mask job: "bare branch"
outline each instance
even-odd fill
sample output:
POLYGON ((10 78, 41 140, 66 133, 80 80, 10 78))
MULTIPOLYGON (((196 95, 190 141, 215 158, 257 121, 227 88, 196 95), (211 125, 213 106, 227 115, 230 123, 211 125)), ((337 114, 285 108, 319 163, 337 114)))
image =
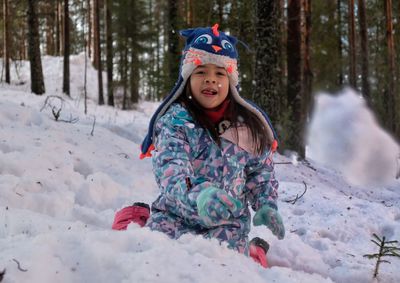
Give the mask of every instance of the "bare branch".
POLYGON ((303 183, 305 187, 304 191, 299 197, 298 193, 295 198, 290 200, 291 199, 287 200, 283 200, 288 203, 294 204, 300 199, 304 196, 307 190, 307 185, 303 180, 303 183))
POLYGON ((18 270, 23 271, 21 272, 26 272, 29 270, 21 268, 19 261, 15 259, 12 260, 17 263, 17 266, 18 270))
POLYGON ((94 119, 92 127, 91 135, 94 136, 94 130, 96 122, 96 116, 93 116, 94 119))

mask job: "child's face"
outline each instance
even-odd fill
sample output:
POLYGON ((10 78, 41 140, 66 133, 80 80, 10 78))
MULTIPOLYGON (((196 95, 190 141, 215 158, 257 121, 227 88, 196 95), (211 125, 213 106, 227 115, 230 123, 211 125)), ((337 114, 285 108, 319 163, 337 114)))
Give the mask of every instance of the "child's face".
POLYGON ((193 72, 190 78, 190 82, 191 92, 194 98, 201 106, 207 109, 211 109, 216 107, 220 105, 226 98, 228 94, 229 88, 229 80, 227 72, 223 67, 220 67, 213 64, 206 64, 197 67, 193 72))

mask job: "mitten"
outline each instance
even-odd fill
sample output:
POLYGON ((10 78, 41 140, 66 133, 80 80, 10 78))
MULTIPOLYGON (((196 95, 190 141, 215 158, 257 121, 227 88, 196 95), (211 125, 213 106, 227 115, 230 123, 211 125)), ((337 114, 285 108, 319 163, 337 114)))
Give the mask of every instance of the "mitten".
POLYGON ((115 215, 114 221, 111 229, 118 230, 126 230, 128 225, 132 222, 136 223, 142 227, 145 225, 150 215, 150 210, 148 205, 143 203, 134 203, 133 205, 124 208, 118 211, 115 215))
POLYGON ((277 210, 273 208, 268 205, 263 205, 256 213, 254 216, 253 220, 253 224, 256 226, 263 225, 267 226, 278 239, 283 239, 285 235, 285 229, 283 224, 282 219, 277 210))
POLYGON ((199 215, 206 225, 211 226, 222 224, 226 220, 238 216, 243 206, 240 201, 230 196, 223 190, 213 187, 209 187, 201 191, 196 200, 199 215))

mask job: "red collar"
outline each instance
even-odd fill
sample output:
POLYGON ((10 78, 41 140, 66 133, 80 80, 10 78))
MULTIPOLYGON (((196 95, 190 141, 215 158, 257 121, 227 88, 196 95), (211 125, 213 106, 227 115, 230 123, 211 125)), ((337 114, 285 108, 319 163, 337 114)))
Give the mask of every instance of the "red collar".
POLYGON ((215 124, 221 121, 224 117, 226 110, 229 106, 230 102, 230 99, 225 99, 220 105, 214 108, 210 109, 204 109, 204 112, 213 123, 215 124))

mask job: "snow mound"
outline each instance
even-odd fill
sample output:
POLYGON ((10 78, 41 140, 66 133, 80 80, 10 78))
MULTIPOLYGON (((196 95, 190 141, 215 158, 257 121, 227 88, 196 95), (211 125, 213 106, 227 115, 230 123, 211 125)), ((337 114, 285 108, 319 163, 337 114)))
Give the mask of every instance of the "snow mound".
POLYGON ((337 96, 322 93, 317 96, 315 102, 315 108, 308 132, 309 157, 319 162, 341 171, 346 179, 352 184, 360 186, 369 186, 389 184, 393 182, 400 169, 400 148, 393 138, 379 126, 373 114, 368 108, 362 97, 350 89, 346 89, 337 96))

